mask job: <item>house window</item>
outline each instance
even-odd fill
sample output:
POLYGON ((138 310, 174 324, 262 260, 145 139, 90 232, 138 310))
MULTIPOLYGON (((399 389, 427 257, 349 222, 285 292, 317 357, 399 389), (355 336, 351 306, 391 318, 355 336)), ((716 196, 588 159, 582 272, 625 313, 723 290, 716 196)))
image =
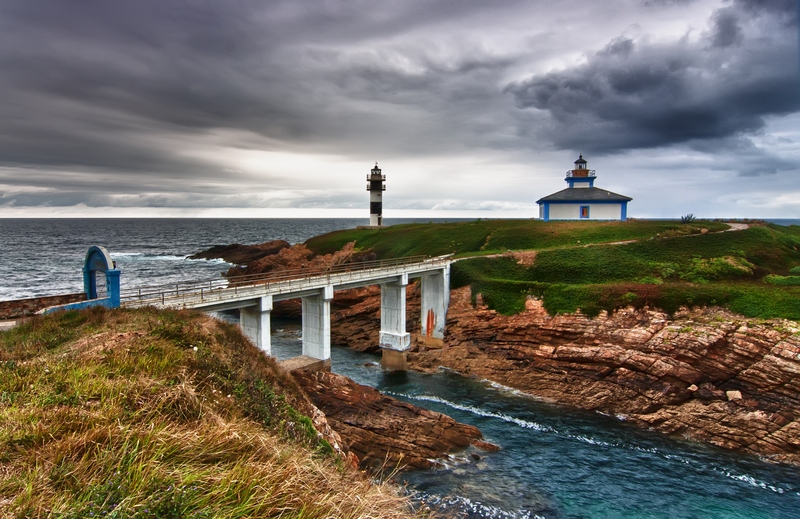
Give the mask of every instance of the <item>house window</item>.
POLYGON ((589 206, 580 206, 580 218, 589 218, 589 206))

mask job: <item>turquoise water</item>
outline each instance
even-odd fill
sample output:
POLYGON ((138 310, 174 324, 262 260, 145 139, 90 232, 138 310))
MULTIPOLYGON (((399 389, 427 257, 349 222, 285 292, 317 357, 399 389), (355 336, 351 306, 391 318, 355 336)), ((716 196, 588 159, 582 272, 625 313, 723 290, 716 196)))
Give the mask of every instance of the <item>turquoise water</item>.
MULTIPOLYGON (((407 373, 385 373, 378 367, 379 356, 353 352, 345 347, 334 347, 332 358, 333 370, 402 400, 443 413, 480 428, 487 439, 503 447, 498 453, 472 451, 453 455, 442 468, 407 472, 400 476, 415 496, 426 504, 465 518, 694 518, 703 519, 800 518, 800 469, 767 463, 756 457, 746 456, 642 430, 613 417, 562 407, 483 381, 465 378, 445 370, 435 374, 407 373)), ((299 324, 281 320, 274 325, 273 354, 284 359, 301 353, 299 324)))

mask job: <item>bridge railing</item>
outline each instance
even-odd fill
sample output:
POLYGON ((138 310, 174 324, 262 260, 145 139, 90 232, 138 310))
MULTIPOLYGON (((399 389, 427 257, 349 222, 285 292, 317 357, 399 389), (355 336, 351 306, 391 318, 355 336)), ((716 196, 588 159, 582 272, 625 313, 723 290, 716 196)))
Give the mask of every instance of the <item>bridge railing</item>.
POLYGON ((214 298, 224 289, 234 289, 273 284, 317 280, 320 276, 331 277, 349 273, 356 274, 394 267, 400 267, 418 264, 435 264, 447 261, 451 255, 432 258, 421 256, 415 256, 391 259, 339 264, 330 266, 302 268, 257 274, 236 276, 225 278, 216 278, 141 287, 121 290, 121 304, 162 304, 182 298, 195 297, 202 301, 207 297, 214 298))

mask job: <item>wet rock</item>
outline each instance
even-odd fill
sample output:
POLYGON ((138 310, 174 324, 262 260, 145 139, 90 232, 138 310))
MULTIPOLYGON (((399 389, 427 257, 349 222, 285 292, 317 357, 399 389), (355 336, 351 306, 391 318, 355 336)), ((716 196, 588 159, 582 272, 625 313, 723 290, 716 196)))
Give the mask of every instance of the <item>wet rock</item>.
POLYGON ((497 450, 495 446, 481 440, 482 434, 476 427, 460 423, 445 415, 414 406, 383 394, 372 388, 358 384, 346 377, 328 372, 296 371, 291 373, 310 399, 326 416, 328 422, 341 436, 346 448, 357 456, 363 467, 392 469, 397 466, 409 465, 420 468, 426 468, 438 464, 435 460, 455 451, 462 450, 473 444, 484 450, 497 450))
POLYGON ((227 262, 238 265, 242 265, 253 262, 266 256, 277 254, 283 249, 291 247, 289 243, 283 240, 276 240, 254 245, 231 244, 229 245, 217 245, 205 250, 189 256, 189 259, 222 259, 227 262))

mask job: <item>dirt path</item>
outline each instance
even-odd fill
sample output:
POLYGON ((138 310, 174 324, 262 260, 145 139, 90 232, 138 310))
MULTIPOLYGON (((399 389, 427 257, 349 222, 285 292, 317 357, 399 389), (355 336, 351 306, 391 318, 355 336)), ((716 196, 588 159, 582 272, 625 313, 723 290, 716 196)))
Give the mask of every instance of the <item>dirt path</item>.
MULTIPOLYGON (((533 265, 539 249, 526 249, 528 250, 508 251, 500 253, 485 255, 476 254, 453 259, 452 262, 481 257, 485 258, 512 257, 516 259, 519 264, 529 267, 533 265)), ((544 250, 552 250, 600 246, 623 245, 637 242, 641 240, 628 240, 612 242, 597 243, 570 245, 549 248, 544 250)), ((719 232, 741 231, 749 228, 751 224, 743 223, 726 222, 729 228, 719 232)), ((673 237, 669 239, 697 236, 698 235, 694 234, 673 237)))
POLYGON ((722 232, 736 231, 747 230, 750 226, 750 224, 742 223, 727 223, 728 226, 729 224, 729 229, 728 229, 722 232))

